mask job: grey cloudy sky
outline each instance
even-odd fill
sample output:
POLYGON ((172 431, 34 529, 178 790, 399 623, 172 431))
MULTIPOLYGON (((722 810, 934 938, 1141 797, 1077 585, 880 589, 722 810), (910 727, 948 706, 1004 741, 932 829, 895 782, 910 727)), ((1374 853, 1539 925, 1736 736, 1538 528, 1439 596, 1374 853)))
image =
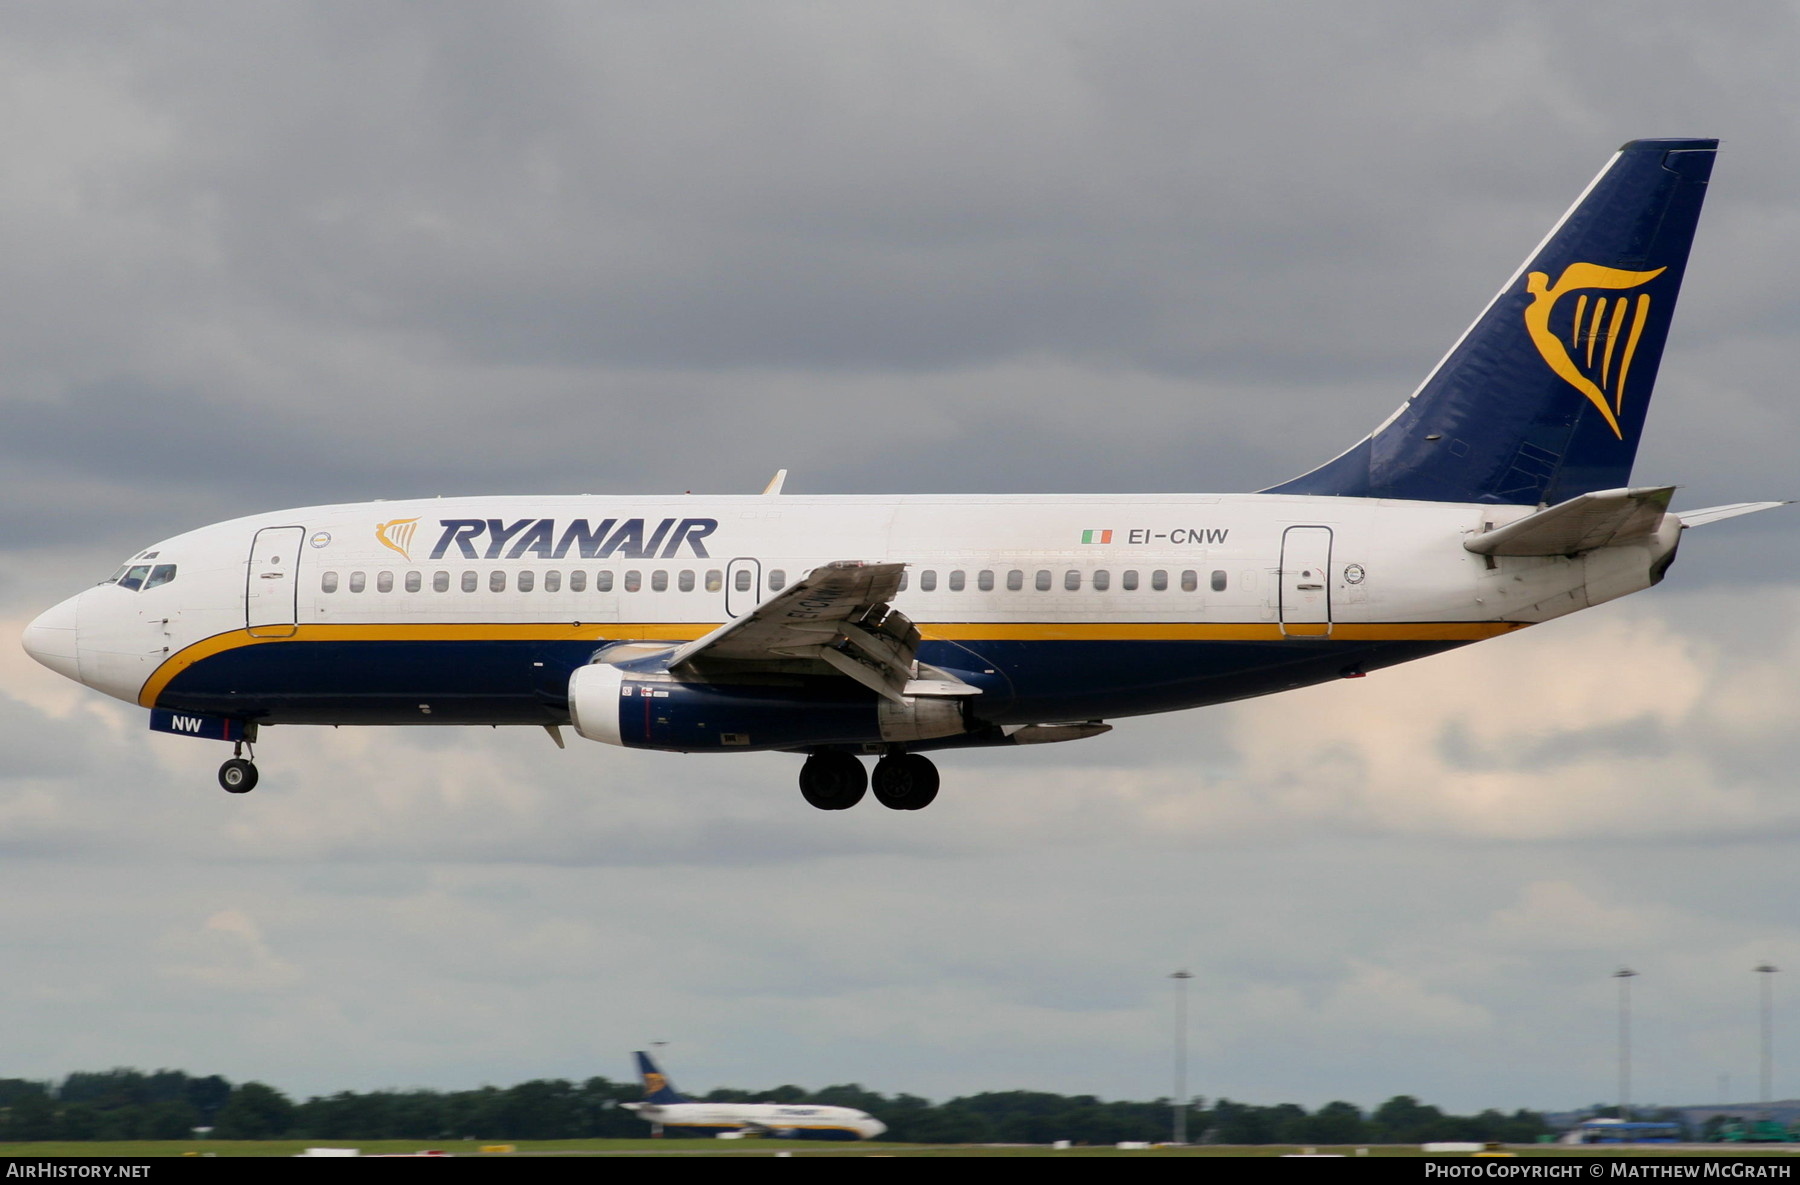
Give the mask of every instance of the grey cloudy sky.
MULTIPOLYGON (((1800 251, 1800 18, 1793 4, 961 3, 13 4, 0 30, 0 492, 0 618, 16 630, 147 542, 213 520, 289 505, 441 493, 755 491, 780 466, 803 492, 1237 490, 1276 482, 1336 453, 1400 401, 1622 140, 1648 135, 1725 138, 1637 476, 1685 483, 1684 505, 1795 496, 1793 358, 1800 251)), ((935 1096, 1024 1087, 1145 1099, 1169 1091, 1170 970, 1193 969, 1194 1090, 1260 1102, 1378 1101, 1404 1091, 1453 1109, 1578 1106, 1613 1094, 1613 968, 1637 967, 1637 1096, 1682 1102, 1755 1089, 1755 964, 1800 967, 1796 872, 1800 589, 1791 512, 1698 532, 1663 587, 1624 603, 1361 682, 1125 726, 1078 746, 944 756, 947 791, 928 813, 806 810, 785 756, 713 759, 551 745, 537 731, 270 731, 258 793, 230 800, 212 782, 218 747, 144 732, 142 716, 0 649, 0 1013, 10 1018, 0 1077, 133 1065, 262 1079, 295 1093, 627 1073, 629 1050, 663 1039, 676 1080, 693 1085, 854 1082, 935 1096)))

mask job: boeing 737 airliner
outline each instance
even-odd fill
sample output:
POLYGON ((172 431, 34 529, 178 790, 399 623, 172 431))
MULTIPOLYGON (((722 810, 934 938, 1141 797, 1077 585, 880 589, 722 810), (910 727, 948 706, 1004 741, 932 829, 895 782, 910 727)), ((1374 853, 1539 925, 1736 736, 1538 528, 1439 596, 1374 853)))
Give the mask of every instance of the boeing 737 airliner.
POLYGON ((927 750, 1075 740, 1107 731, 1116 718, 1210 705, 1353 676, 1520 629, 1658 584, 1686 528, 1780 504, 1766 501, 1670 513, 1671 486, 1628 483, 1718 141, 1670 138, 1626 143, 1409 399, 1369 436, 1308 474, 1250 495, 800 497, 781 494, 781 475, 757 496, 460 498, 316 507, 255 515, 176 535, 135 555, 107 580, 46 612, 25 631, 24 646, 44 666, 150 711, 150 728, 234 743, 219 780, 241 794, 258 779, 245 750, 269 724, 526 724, 616 745, 684 752, 782 751, 805 755, 799 786, 815 808, 852 807, 871 783, 860 756, 874 756, 873 793, 885 807, 910 811, 931 803, 939 783, 927 750))
POLYGON ((654 1136, 750 1135, 808 1139, 871 1139, 887 1131, 886 1125, 863 1111, 847 1107, 805 1104, 695 1102, 677 1092, 648 1055, 640 1050, 635 1055, 646 1097, 643 1102, 622 1104, 653 1125, 654 1136))

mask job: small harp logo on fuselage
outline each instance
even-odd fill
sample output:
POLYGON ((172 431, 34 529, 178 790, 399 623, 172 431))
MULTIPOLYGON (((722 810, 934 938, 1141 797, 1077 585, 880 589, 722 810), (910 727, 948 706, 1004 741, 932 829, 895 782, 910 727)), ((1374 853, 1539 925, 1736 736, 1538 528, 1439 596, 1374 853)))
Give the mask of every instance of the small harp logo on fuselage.
POLYGON ((409 547, 419 519, 415 518, 390 520, 377 525, 375 532, 377 540, 384 546, 399 553, 411 563, 409 547))

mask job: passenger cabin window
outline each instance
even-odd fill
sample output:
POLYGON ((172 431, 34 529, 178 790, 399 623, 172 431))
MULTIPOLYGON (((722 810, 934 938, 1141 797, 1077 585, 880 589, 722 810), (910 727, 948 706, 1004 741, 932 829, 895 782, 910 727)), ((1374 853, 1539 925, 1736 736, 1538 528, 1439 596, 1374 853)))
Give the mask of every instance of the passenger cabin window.
POLYGON ((933 570, 926 570, 921 572, 919 586, 921 591, 935 591, 937 584, 937 573, 933 570))
POLYGON ((962 570, 954 570, 949 573, 948 580, 948 588, 952 591, 963 591, 965 587, 965 572, 962 570))
POLYGON ((667 570, 658 569, 651 572, 651 586, 653 591, 660 592, 667 591, 669 582, 667 570))
POLYGON ((1010 591, 1021 591, 1024 585, 1024 574, 1022 570, 1009 570, 1006 579, 1006 588, 1010 591))
POLYGON ((734 577, 734 585, 736 590, 740 592, 747 592, 751 590, 752 582, 752 573, 748 568, 738 570, 734 577))
POLYGON ((460 577, 460 589, 466 593, 473 593, 477 591, 479 586, 477 573, 473 571, 465 571, 460 577))
POLYGON ((388 593, 393 591, 394 584, 392 571, 382 571, 377 574, 376 583, 377 592, 388 593))
POLYGON ((339 582, 338 572, 332 571, 327 571, 322 574, 321 583, 321 590, 325 593, 334 593, 338 590, 339 582))
POLYGON ((350 574, 349 583, 349 592, 354 593, 360 593, 364 591, 366 586, 366 574, 360 571, 354 571, 350 574))
POLYGON ((773 569, 769 572, 768 579, 770 591, 779 591, 787 585, 787 577, 784 569, 773 569))
POLYGON ((404 583, 407 593, 419 593, 422 588, 422 574, 413 570, 406 573, 404 583))
POLYGON ((1156 591, 1166 591, 1168 587, 1168 573, 1164 570, 1154 570, 1151 575, 1151 588, 1156 591))
POLYGON ((1110 585, 1110 573, 1106 570, 1098 570, 1093 574, 1092 583, 1092 587, 1097 591, 1106 591, 1110 585))
POLYGON ((713 569, 705 572, 704 589, 709 592, 717 592, 723 590, 723 574, 721 570, 713 569))
POLYGON ((1221 592, 1226 590, 1227 586, 1227 573, 1223 570, 1214 570, 1211 574, 1211 587, 1213 591, 1221 592))
POLYGON ((1198 573, 1193 570, 1183 570, 1181 577, 1181 589, 1185 592, 1193 592, 1198 590, 1198 573))
POLYGON ((534 591, 536 582, 534 570, 521 570, 517 576, 517 589, 521 592, 529 592, 534 591))
POLYGON ((682 570, 678 576, 678 590, 684 592, 692 592, 695 587, 695 573, 691 570, 682 570))
POLYGON ((586 573, 582 571, 572 571, 569 576, 569 591, 577 593, 584 592, 586 585, 586 573))
POLYGON ((614 585, 613 574, 608 570, 596 572, 594 588, 598 592, 612 592, 614 585))
POLYGON ((628 570, 624 573, 623 586, 625 592, 634 593, 641 590, 642 582, 641 573, 637 570, 628 570))
POLYGON ((489 582, 490 592, 499 593, 506 591, 507 581, 505 569, 497 569, 490 573, 489 582))
POLYGON ((1126 591, 1136 591, 1139 586, 1139 579, 1137 570, 1126 570, 1121 575, 1121 587, 1126 591))
POLYGON ((450 574, 446 571, 439 571, 433 573, 432 586, 434 591, 440 593, 448 591, 450 586, 450 574))
POLYGON ((544 573, 543 588, 546 593, 553 593, 560 590, 562 577, 559 570, 551 570, 544 573))
POLYGON ((1052 586, 1052 573, 1048 570, 1038 570, 1035 577, 1035 586, 1038 591, 1049 591, 1052 586))
POLYGON ((1079 591, 1082 586, 1082 573, 1078 570, 1069 570, 1065 573, 1064 582, 1064 588, 1068 591, 1079 591))
POLYGON ((977 586, 979 590, 984 592, 993 591, 995 584, 995 579, 993 570, 981 570, 977 576, 977 586))

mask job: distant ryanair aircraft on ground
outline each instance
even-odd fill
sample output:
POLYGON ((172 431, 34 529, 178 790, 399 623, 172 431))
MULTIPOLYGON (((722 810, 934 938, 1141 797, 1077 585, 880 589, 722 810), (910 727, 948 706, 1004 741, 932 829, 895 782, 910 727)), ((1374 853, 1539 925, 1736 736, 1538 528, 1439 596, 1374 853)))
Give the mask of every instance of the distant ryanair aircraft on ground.
POLYGON ((860 757, 874 755, 873 794, 897 811, 929 805, 940 781, 926 750, 1075 740, 1108 731, 1110 719, 1210 705, 1349 677, 1499 635, 1647 588, 1663 579, 1685 528, 1780 504, 1760 501, 1671 514, 1672 486, 1627 485, 1718 141, 1673 138, 1626 143, 1415 393, 1370 435, 1318 469, 1255 495, 784 497, 779 474, 762 496, 464 498, 318 507, 245 517, 175 536, 136 555, 107 580, 46 612, 25 631, 25 649, 56 672, 149 710, 151 728, 234 743, 219 780, 241 794, 258 779, 245 750, 267 724, 527 724, 621 746, 684 752, 781 751, 805 755, 799 779, 805 801, 827 811, 855 806, 871 782, 860 757))
POLYGON ((645 1094, 643 1102, 621 1104, 651 1124, 654 1136, 768 1136, 786 1138, 836 1140, 871 1139, 888 1130, 883 1122, 860 1110, 846 1107, 810 1104, 696 1102, 678 1093, 646 1052, 634 1054, 645 1094))

